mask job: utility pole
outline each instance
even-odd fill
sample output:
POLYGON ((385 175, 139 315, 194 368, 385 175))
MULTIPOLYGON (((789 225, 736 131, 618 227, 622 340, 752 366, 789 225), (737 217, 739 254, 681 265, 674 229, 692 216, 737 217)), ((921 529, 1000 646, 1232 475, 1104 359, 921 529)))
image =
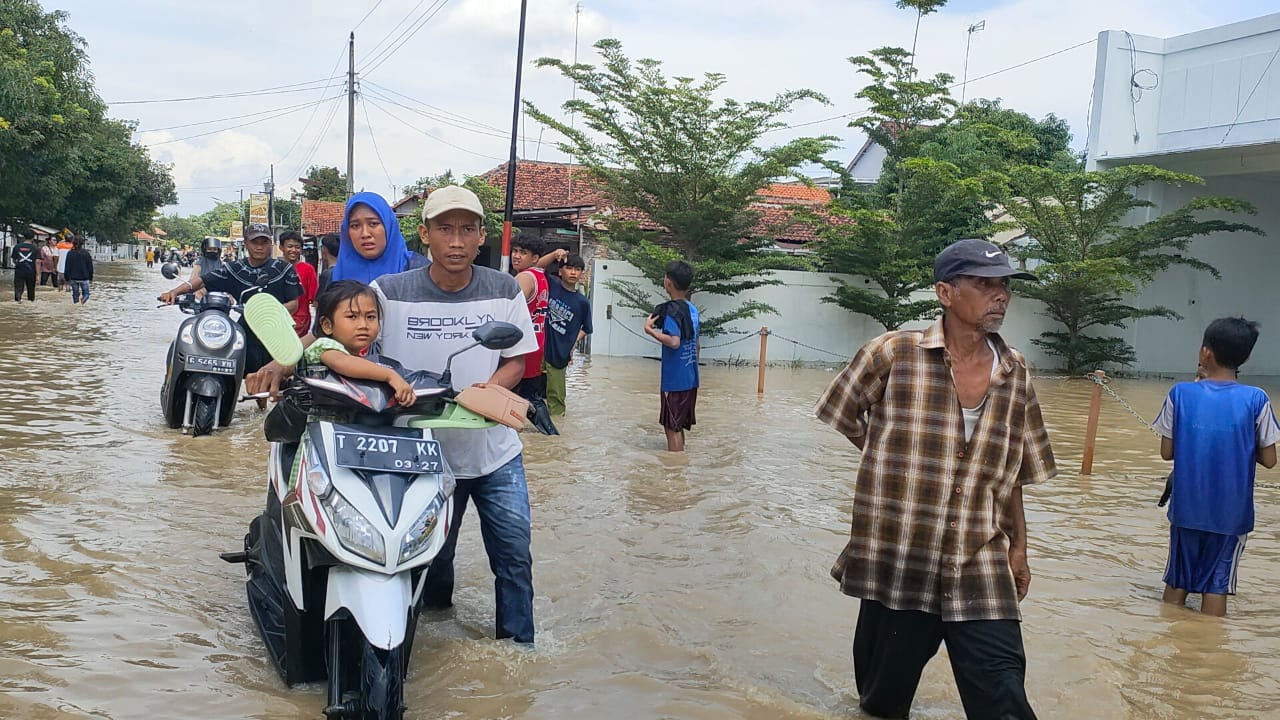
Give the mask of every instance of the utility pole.
POLYGON ((268 194, 268 228, 272 235, 273 245, 276 238, 275 235, 274 200, 274 165, 270 164, 270 180, 265 184, 264 189, 268 194))
POLYGON ((508 272, 510 268, 510 246, 516 177, 517 155, 517 135, 519 127, 520 114, 521 81, 527 5, 527 0, 521 0, 515 79, 514 102, 508 167, 507 172, 500 268, 503 273, 508 272))
POLYGON ((348 101, 349 109, 347 138, 348 142, 347 155, 347 171, 346 194, 349 198, 353 193, 354 138, 355 128, 355 76, 354 53, 354 32, 350 32, 349 41, 348 101))
POLYGON ((964 105, 967 89, 967 72, 970 46, 973 34, 984 29, 985 29, 985 19, 969 26, 967 32, 967 36, 962 85, 962 92, 961 105, 964 105))
MULTIPOLYGON (((576 4, 575 15, 575 28, 574 39, 573 62, 575 67, 578 63, 579 26, 580 17, 582 10, 582 4, 580 2, 576 4)), ((573 169, 571 168, 568 174, 568 200, 572 203, 573 195, 573 169)), ((571 98, 576 101, 577 80, 573 80, 573 86, 571 98)), ((570 128, 574 128, 576 116, 576 112, 571 112, 570 117, 570 128)), ((579 222, 579 240, 581 240, 581 227, 579 222)))

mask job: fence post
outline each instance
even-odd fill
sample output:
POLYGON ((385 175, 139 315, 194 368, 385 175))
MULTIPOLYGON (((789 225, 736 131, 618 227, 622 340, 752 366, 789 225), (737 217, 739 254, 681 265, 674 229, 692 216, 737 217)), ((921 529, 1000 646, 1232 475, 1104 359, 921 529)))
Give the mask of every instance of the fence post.
POLYGON ((765 387, 765 372, 767 349, 767 340, 769 331, 767 326, 762 326, 760 333, 760 345, 758 365, 758 384, 757 391, 758 395, 763 395, 765 387))
POLYGON ((1091 475, 1100 411, 1102 388, 1101 383, 1107 380, 1105 373, 1101 370, 1095 370, 1092 379, 1093 384, 1091 401, 1086 430, 1085 443, 1080 473, 1082 475, 1091 475))

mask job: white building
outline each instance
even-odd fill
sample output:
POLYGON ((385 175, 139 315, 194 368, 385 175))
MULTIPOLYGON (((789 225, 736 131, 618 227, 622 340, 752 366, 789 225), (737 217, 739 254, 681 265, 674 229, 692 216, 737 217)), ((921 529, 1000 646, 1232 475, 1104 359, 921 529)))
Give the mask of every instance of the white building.
POLYGON ((1245 370, 1249 374, 1280 374, 1280 323, 1274 310, 1280 306, 1280 205, 1275 201, 1280 192, 1280 17, 1280 13, 1171 38, 1150 37, 1110 30, 1099 35, 1093 106, 1086 156, 1090 170, 1142 163, 1205 177, 1205 186, 1149 189, 1147 197, 1156 204, 1139 222, 1178 208, 1197 195, 1226 195, 1253 203, 1259 214, 1238 217, 1265 230, 1266 236, 1241 233, 1201 238, 1192 243, 1191 253, 1219 269, 1223 279, 1178 267, 1165 272, 1136 299, 1139 306, 1164 305, 1185 317, 1181 321, 1154 319, 1141 320, 1121 332, 1136 349, 1138 371, 1188 373, 1193 367, 1204 327, 1215 318, 1239 314, 1263 323, 1262 335, 1245 370))

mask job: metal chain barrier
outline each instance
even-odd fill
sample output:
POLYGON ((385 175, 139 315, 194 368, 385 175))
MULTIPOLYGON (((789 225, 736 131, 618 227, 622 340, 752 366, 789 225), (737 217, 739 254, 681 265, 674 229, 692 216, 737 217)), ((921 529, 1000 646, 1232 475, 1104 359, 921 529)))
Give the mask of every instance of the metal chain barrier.
POLYGON ((769 334, 773 337, 789 342, 795 345, 843 359, 848 359, 847 355, 842 353, 838 353, 809 345, 781 335, 771 330, 769 334))
POLYGON ((714 344, 705 344, 701 345, 701 349, 705 350, 729 346, 754 337, 758 337, 761 333, 758 331, 742 334, 737 331, 728 331, 728 334, 741 334, 741 337, 725 342, 714 344))
POLYGON ((1083 377, 1092 381, 1108 394, 1116 400, 1151 433, 1159 437, 1159 433, 1125 400, 1108 386, 1110 378, 1103 377, 1099 377, 1093 374, 1087 374, 1083 377))
MULTIPOLYGON (((1122 407, 1141 423, 1144 427, 1157 437, 1162 437, 1126 400, 1109 387, 1110 378, 1100 377, 1093 374, 1087 374, 1083 376, 1098 385, 1108 394, 1120 403, 1122 407)), ((1255 482, 1255 488, 1274 489, 1280 489, 1280 484, 1255 482)))

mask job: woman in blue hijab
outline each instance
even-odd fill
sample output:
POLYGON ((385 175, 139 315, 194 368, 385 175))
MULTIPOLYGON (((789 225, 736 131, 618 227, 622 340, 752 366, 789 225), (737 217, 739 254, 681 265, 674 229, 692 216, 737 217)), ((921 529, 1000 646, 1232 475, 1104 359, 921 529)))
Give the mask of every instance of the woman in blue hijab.
POLYGON ((408 249, 393 210, 383 197, 374 192, 362 192, 354 195, 347 201, 340 232, 340 243, 337 261, 332 274, 332 281, 348 279, 369 283, 383 275, 397 273, 428 264, 424 257, 408 249))

